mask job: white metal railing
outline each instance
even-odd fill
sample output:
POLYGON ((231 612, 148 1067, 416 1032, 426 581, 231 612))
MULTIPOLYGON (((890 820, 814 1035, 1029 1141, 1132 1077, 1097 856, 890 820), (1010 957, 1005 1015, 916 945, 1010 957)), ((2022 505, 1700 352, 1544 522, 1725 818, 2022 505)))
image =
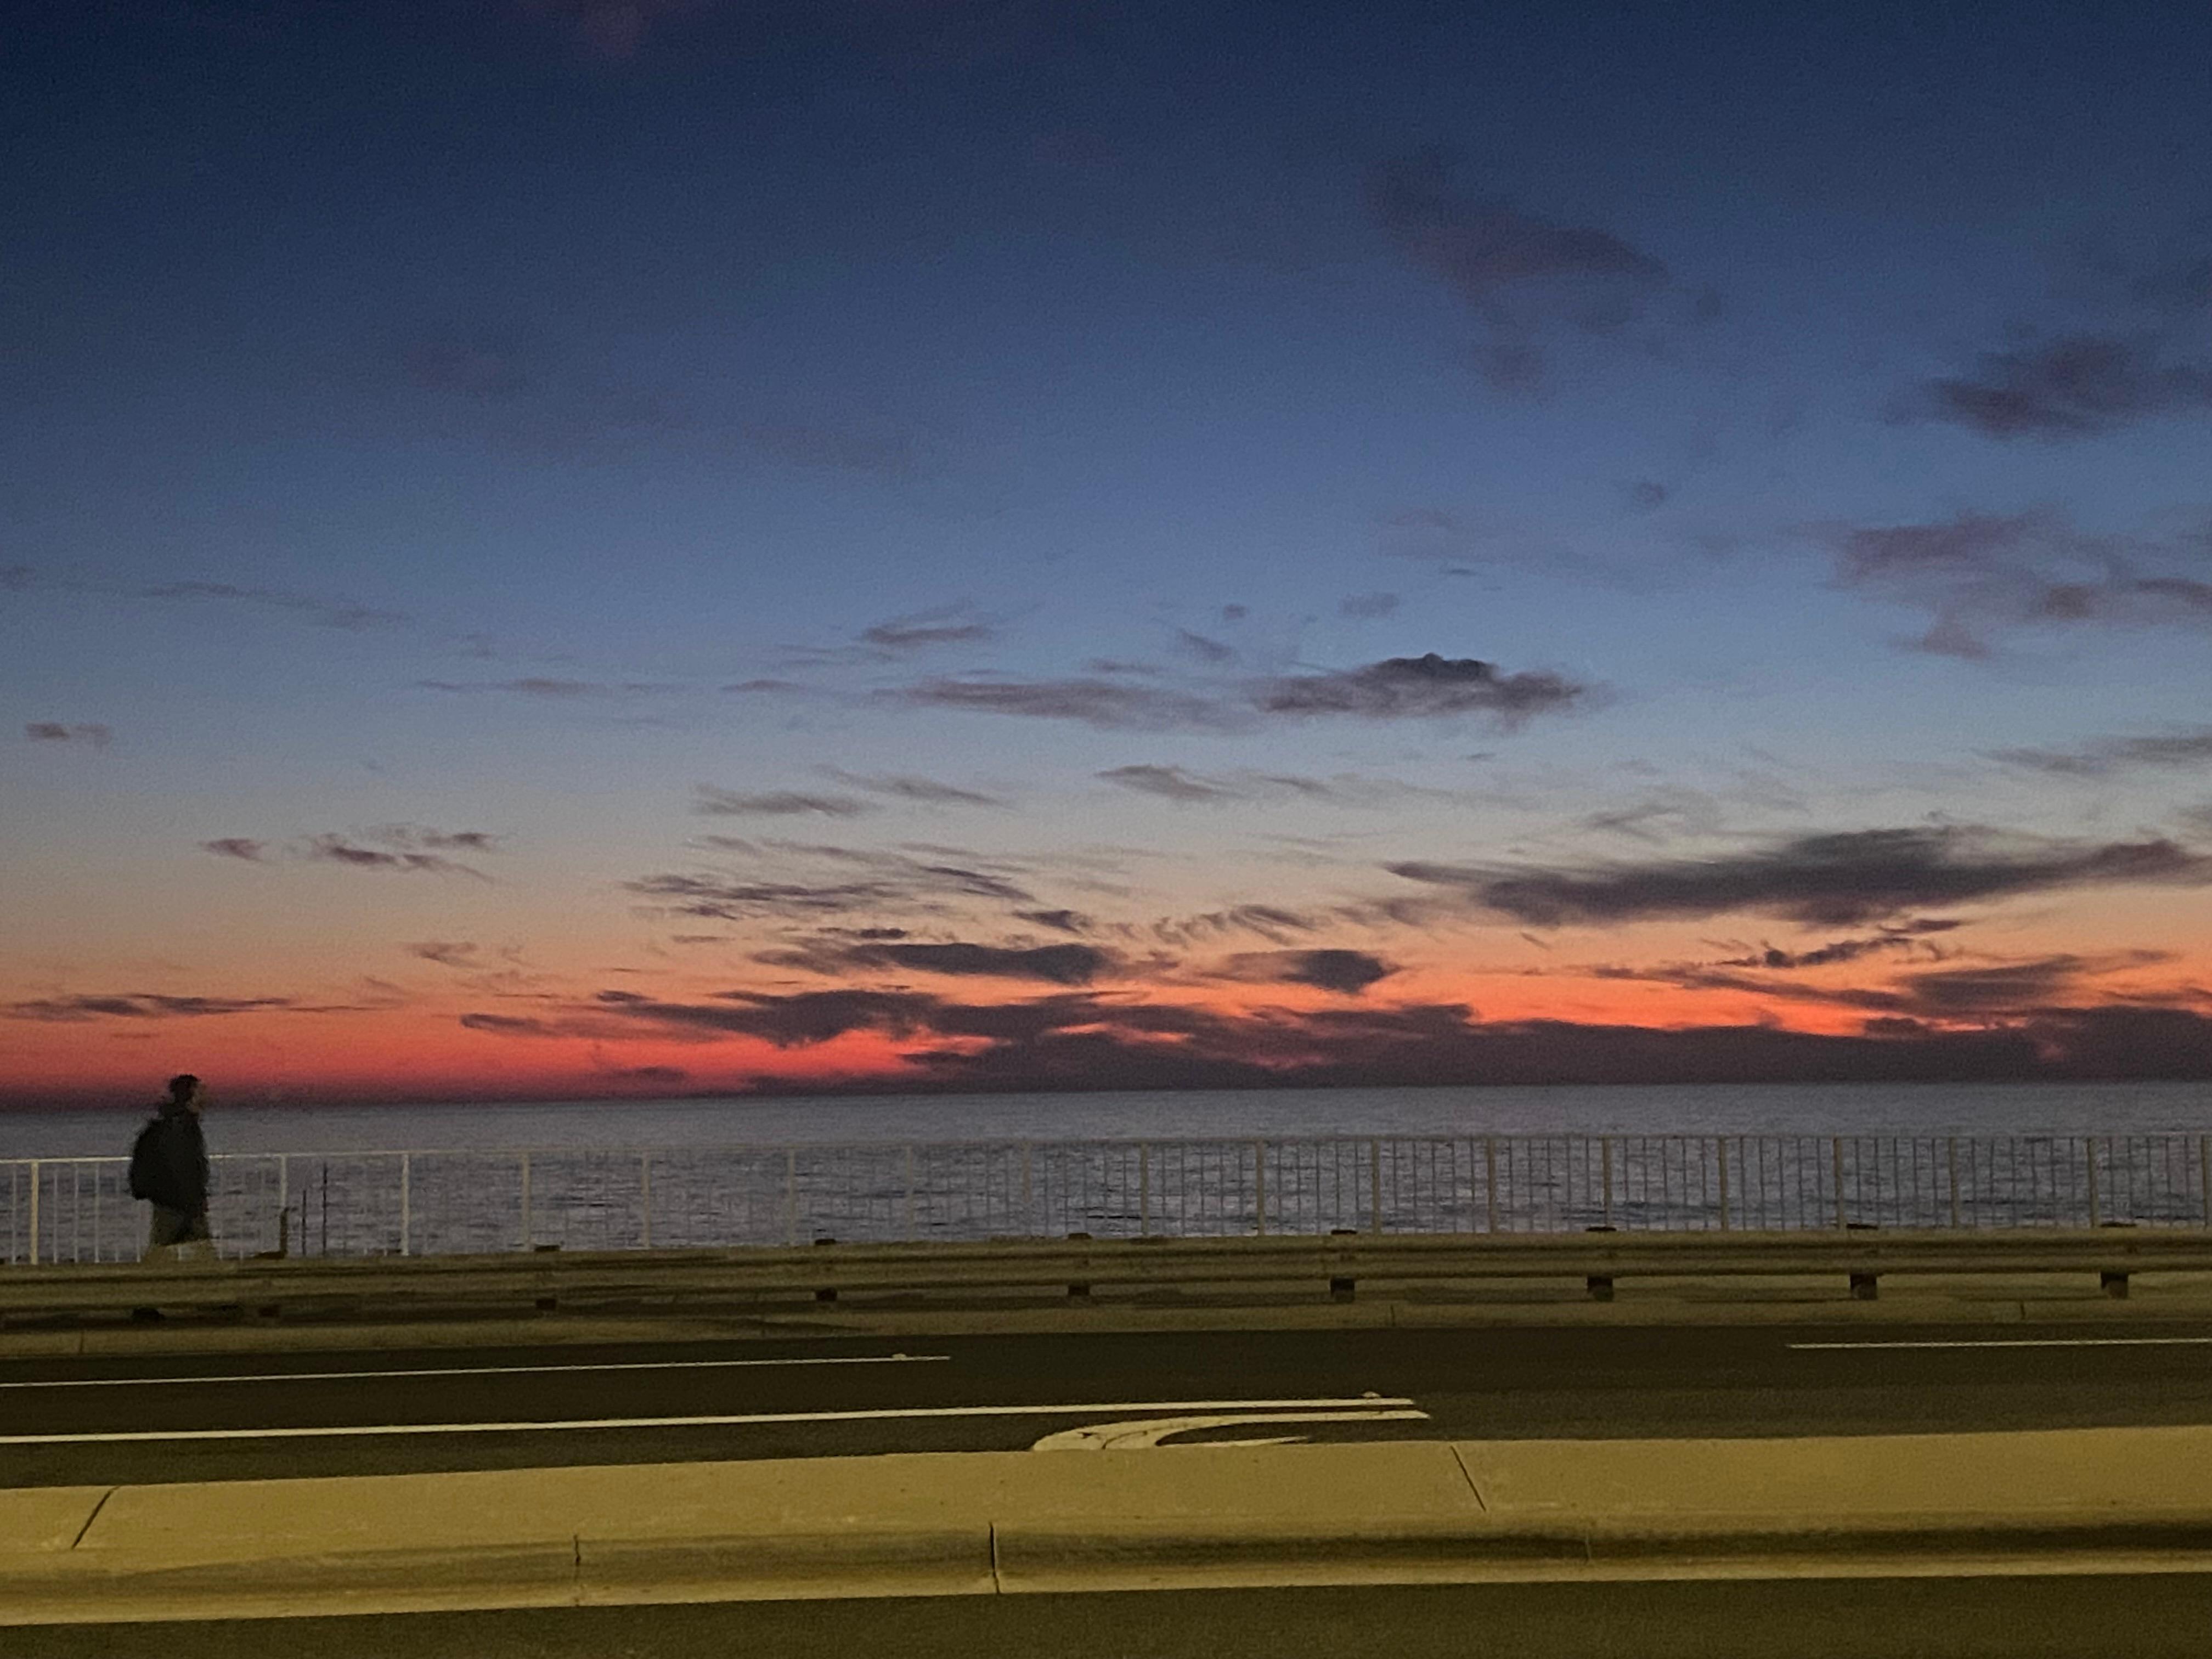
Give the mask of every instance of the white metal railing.
MULTIPOLYGON (((1983 1136, 1836 1135, 1406 1136, 1120 1141, 870 1144, 605 1150, 446 1150, 221 1155, 212 1160, 211 1223, 220 1254, 453 1255, 548 1248, 599 1249, 1011 1237, 1194 1237, 1332 1232, 1449 1233, 1909 1227, 2212 1226, 2212 1135, 2174 1134, 1983 1136)), ((10 1263, 133 1260, 143 1247, 145 1209, 126 1195, 127 1159, 100 1158, 0 1160, 0 1259, 10 1263)))

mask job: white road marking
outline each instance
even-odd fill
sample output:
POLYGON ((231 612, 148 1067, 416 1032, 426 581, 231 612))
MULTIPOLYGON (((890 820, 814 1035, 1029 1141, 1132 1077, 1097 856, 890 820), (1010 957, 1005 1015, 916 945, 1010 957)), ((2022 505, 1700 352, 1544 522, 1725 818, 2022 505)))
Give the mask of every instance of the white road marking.
POLYGON ((1797 1342, 1786 1345, 1792 1350, 1971 1349, 2175 1346, 2212 1346, 2212 1336, 2144 1337, 1954 1340, 1797 1342))
POLYGON ((1110 1402, 1083 1402, 1057 1405, 1000 1405, 565 1420, 110 1431, 0 1436, 0 1445, 46 1445, 520 1432, 549 1432, 651 1427, 690 1427, 1001 1416, 1095 1415, 1100 1412, 1204 1412, 1411 1406, 1411 1400, 1376 1398, 1110 1402))
MULTIPOLYGON (((1243 1425, 1270 1425, 1291 1422, 1338 1422, 1428 1419, 1429 1414, 1419 1410, 1367 1410, 1221 1413, 1123 1421, 1054 1432, 1033 1443, 1033 1451, 1113 1450, 1157 1448, 1166 1437, 1203 1429, 1243 1425)), ((1295 1436, 1265 1439, 1206 1442, 1203 1444, 1244 1446, 1285 1443, 1305 1437, 1295 1436)))
POLYGON ((532 1365, 398 1369, 256 1374, 0 1382, 0 1389, 20 1389, 374 1379, 407 1377, 518 1375, 582 1372, 611 1372, 752 1367, 846 1365, 949 1361, 949 1355, 897 1353, 887 1356, 718 1359, 642 1362, 579 1363, 532 1365))

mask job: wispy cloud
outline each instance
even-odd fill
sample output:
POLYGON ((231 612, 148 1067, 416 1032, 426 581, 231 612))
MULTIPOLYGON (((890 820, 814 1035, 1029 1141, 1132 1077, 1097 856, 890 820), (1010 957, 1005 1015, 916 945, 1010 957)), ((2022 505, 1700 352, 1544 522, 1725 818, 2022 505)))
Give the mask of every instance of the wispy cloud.
POLYGON ((1540 382, 1544 370, 1543 336, 1548 326, 1561 323, 1589 334, 1613 334, 1638 319, 1669 280, 1665 264, 1612 233, 1597 228, 1561 224, 1524 213, 1500 201, 1463 197, 1451 185, 1452 157, 1433 148, 1374 170, 1366 186, 1368 210, 1402 257, 1450 289, 1469 308, 1482 331, 1477 360, 1486 379, 1503 390, 1526 391, 1540 382))
POLYGON ((325 863, 365 870, 465 876, 487 883, 492 879, 482 871, 444 856, 448 852, 497 853, 504 846, 505 837, 478 830, 444 830, 421 825, 397 823, 378 827, 357 837, 333 831, 299 837, 277 846, 264 840, 240 836, 222 837, 200 842, 201 849, 219 856, 254 863, 270 863, 274 856, 289 860, 325 863))
POLYGON ((1990 757, 2008 765, 2054 775, 2100 779, 2133 769, 2193 770, 2212 767, 2212 726, 2162 735, 2100 738, 2071 749, 2019 748, 1990 751, 1990 757))
POLYGON ((76 1023, 105 1019, 151 1020, 198 1018, 295 1008, 297 1004, 290 998, 226 998, 132 992, 93 995, 76 995, 31 1000, 0 1005, 0 1013, 13 1018, 54 1023, 76 1023))
POLYGON ((2212 627, 2212 583, 2191 574, 2212 548, 2212 524, 2175 533, 2132 536, 2086 532, 2055 508, 2014 514, 1963 512, 1948 520, 1885 526, 1828 526, 1815 532, 1835 550, 1840 586, 1929 612, 1930 626, 1911 644, 1915 649, 1972 659, 1988 655, 1992 637, 2008 630, 2045 626, 2179 624, 2212 627))
POLYGON ((154 603, 227 605, 292 616, 313 625, 354 632, 408 626, 412 620, 406 613, 288 590, 198 580, 185 580, 155 583, 122 582, 44 573, 27 565, 0 568, 0 591, 61 593, 154 603))
POLYGON ((854 817, 875 810, 870 803, 848 797, 823 795, 796 792, 738 793, 702 784, 695 787, 692 811, 708 816, 797 816, 813 815, 836 817, 854 817))
POLYGON ((1467 866, 1404 860, 1384 866, 1406 879, 1459 890, 1471 903, 1534 927, 1605 924, 1757 911, 1814 925, 1850 925, 1917 909, 2045 891, 2101 885, 2212 884, 2212 858, 2166 840, 2086 844, 1997 833, 1990 829, 1966 826, 1863 830, 1804 836, 1746 852, 1708 859, 1547 870, 1467 866))
POLYGON ((1954 423, 1997 439, 2071 440, 2107 434, 2160 416, 2212 409, 2212 364, 2175 358, 2172 345, 2154 334, 2070 334, 2025 349, 1984 353, 1968 373, 1931 380, 1899 410, 1899 416, 1954 423))
POLYGON ((1131 764, 1097 773, 1097 778, 1121 787, 1177 803, 1218 805, 1248 799, 1242 790, 1190 773, 1177 765, 1131 764))
POLYGON ((605 682, 550 677, 525 677, 500 681, 460 682, 430 678, 416 682, 418 689, 459 694, 507 694, 529 698, 560 701, 666 694, 684 689, 667 683, 633 682, 605 682))
POLYGON ((1399 971, 1395 966, 1370 953, 1350 949, 1330 948, 1240 953, 1228 958, 1222 969, 1224 976, 1240 981, 1301 985, 1346 996, 1358 996, 1373 985, 1399 971))
POLYGON ((1373 592, 1345 597, 1338 605, 1340 614, 1348 618, 1362 620, 1376 619, 1395 614, 1400 607, 1401 599, 1397 593, 1388 592, 1373 592))
POLYGON ((760 953, 757 959, 769 965, 793 967, 842 976, 858 971, 915 972, 941 976, 997 978, 1085 987, 1119 967, 1121 960, 1111 951, 1085 944, 1061 944, 1037 946, 1005 946, 968 942, 850 944, 832 940, 796 948, 760 953))
POLYGON ((868 627, 860 636, 863 642, 892 653, 905 653, 946 645, 988 642, 998 637, 997 625, 971 615, 964 606, 951 606, 890 618, 868 627))
POLYGON ((1250 714, 1208 695, 1102 679, 1081 678, 1042 681, 971 678, 933 679, 876 694, 882 700, 920 706, 1028 718, 1068 720, 1104 730, 1156 732, 1184 729, 1230 731, 1252 725, 1250 714))
POLYGON ((823 767, 823 774, 853 787, 891 799, 927 805, 969 805, 1002 808, 1009 805, 1003 798, 925 777, 909 775, 860 775, 834 767, 823 767))
POLYGON ((105 750, 112 741, 112 731, 107 725, 98 723, 65 723, 47 721, 27 722, 23 729, 27 738, 32 741, 84 744, 96 750, 105 750))

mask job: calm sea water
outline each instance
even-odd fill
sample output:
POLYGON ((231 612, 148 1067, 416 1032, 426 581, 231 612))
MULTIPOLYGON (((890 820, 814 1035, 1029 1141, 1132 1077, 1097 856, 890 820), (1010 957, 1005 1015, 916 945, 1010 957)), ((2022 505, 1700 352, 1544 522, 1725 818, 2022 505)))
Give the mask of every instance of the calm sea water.
MULTIPOLYGON (((207 1121, 211 1149, 220 1152, 323 1152, 461 1148, 642 1148, 866 1142, 989 1141, 1465 1133, 2103 1133, 2212 1131, 2212 1084, 1695 1085, 1250 1091, 1247 1091, 593 1101, 317 1107, 212 1103, 207 1121)), ((0 1113, 0 1157, 70 1157, 124 1152, 148 1104, 111 1109, 0 1113)))

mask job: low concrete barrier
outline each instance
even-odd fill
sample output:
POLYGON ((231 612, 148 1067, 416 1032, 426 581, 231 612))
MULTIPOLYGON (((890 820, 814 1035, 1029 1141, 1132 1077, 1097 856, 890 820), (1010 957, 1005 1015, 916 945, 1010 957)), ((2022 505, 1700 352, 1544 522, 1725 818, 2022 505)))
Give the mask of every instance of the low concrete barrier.
POLYGON ((2212 1273, 2212 1234, 2193 1230, 2110 1229, 1966 1234, 1948 1231, 1429 1237, 1377 1236, 842 1245, 775 1249, 398 1258, 298 1259, 0 1268, 0 1320, 126 1313, 134 1309, 343 1311, 362 1307, 415 1311, 831 1299, 839 1292, 1056 1291, 1079 1304, 1103 1287, 1310 1287, 1317 1298, 1350 1299, 1361 1284, 1538 1279, 1579 1280, 1597 1297, 1625 1277, 1831 1276, 1871 1297, 1883 1275, 2094 1275, 2109 1295, 2124 1295, 2135 1273, 2212 1273))

